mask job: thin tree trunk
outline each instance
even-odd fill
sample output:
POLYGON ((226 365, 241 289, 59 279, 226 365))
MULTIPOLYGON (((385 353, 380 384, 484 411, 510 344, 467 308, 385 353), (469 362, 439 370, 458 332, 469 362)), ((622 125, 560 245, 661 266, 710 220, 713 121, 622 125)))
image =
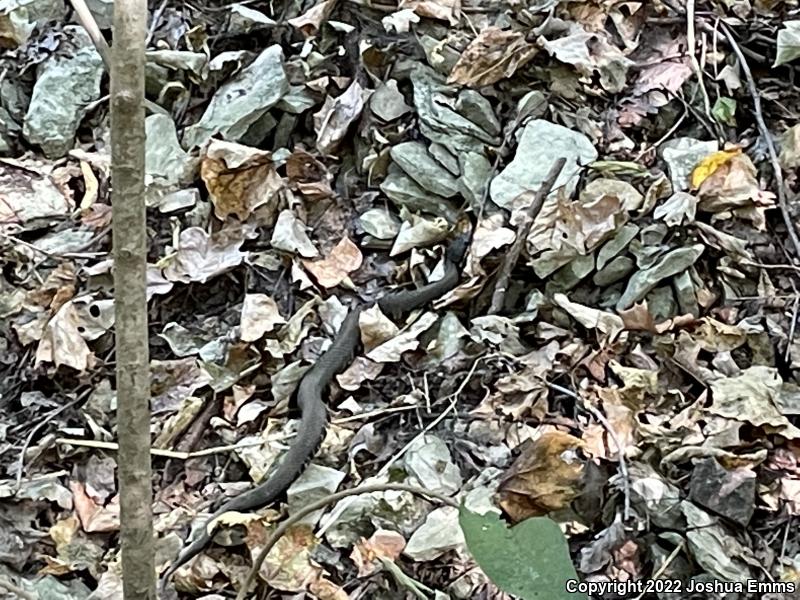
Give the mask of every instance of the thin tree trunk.
POLYGON ((123 578, 123 595, 126 600, 156 600, 155 584, 150 451, 150 399, 146 288, 146 242, 144 184, 144 79, 147 0, 115 0, 111 78, 111 128, 114 271, 116 330, 116 368, 118 403, 118 429, 119 443, 118 464, 121 498, 121 543, 123 578))

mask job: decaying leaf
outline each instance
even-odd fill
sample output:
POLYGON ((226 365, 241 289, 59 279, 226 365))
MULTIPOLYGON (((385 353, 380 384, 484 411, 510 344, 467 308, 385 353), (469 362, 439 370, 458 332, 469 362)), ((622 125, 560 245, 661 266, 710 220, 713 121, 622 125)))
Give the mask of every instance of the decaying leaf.
POLYGON ((576 451, 582 446, 581 440, 568 434, 557 431, 551 431, 543 434, 524 449, 505 475, 498 489, 501 507, 515 522, 564 508, 579 492, 580 481, 583 470, 583 462, 578 456, 576 451))

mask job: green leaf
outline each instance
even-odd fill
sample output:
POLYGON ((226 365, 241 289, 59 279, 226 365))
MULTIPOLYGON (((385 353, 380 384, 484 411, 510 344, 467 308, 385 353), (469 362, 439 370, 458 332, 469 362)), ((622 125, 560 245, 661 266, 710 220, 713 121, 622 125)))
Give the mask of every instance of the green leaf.
POLYGON ((736 101, 734 99, 726 97, 718 97, 712 109, 712 114, 718 122, 735 127, 736 123, 735 116, 737 105, 736 101))
POLYGON ((459 518, 468 549, 486 575, 502 590, 526 600, 586 600, 586 595, 575 592, 567 592, 566 584, 568 580, 578 581, 578 577, 570 558, 566 539, 557 524, 551 519, 544 517, 530 518, 509 529, 496 513, 489 513, 483 516, 471 512, 461 505, 459 518))

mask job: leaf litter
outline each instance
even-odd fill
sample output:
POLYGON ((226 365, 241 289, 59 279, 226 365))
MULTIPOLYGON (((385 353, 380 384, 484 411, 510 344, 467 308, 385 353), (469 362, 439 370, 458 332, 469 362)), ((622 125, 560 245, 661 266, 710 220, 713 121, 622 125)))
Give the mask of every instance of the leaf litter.
MULTIPOLYGON (((797 250, 785 225, 796 221, 797 105, 786 78, 794 69, 798 25, 785 4, 698 5, 691 28, 681 6, 641 3, 402 2, 397 5, 330 1, 275 7, 265 2, 166 2, 151 11, 147 98, 162 109, 147 118, 148 273, 158 568, 164 570, 215 498, 234 495, 265 475, 298 433, 291 394, 341 325, 350 299, 375 300, 386 290, 436 279, 451 227, 466 213, 475 228, 459 287, 432 307, 396 324, 374 308, 360 317, 364 349, 330 390, 331 425, 316 459, 288 493, 288 503, 229 517, 215 544, 176 575, 180 597, 215 598, 237 586, 277 522, 320 496, 365 481, 407 481, 451 496, 479 514, 501 512, 510 523, 547 516, 560 526, 578 575, 589 581, 669 579, 799 582, 800 540, 793 525, 800 510, 797 250), (517 264, 504 265, 534 195, 557 158, 567 162, 536 215, 517 264), (499 314, 487 314, 499 270, 512 274, 499 314), (783 191, 776 185, 775 166, 782 168, 783 191), (755 111, 750 76, 761 98, 755 111)), ((0 310, 3 320, 0 401, 0 595, 14 588, 46 598, 110 598, 120 596, 118 491, 114 473, 115 407, 107 78, 102 60, 68 3, 28 0, 3 7, 0 91, 0 310)), ((291 528, 262 563, 259 580, 286 597, 504 597, 466 553, 458 511, 399 491, 349 498, 291 528)), ((109 2, 89 2, 98 24, 110 40, 109 2)), ((497 539, 517 535, 497 522, 497 539)))

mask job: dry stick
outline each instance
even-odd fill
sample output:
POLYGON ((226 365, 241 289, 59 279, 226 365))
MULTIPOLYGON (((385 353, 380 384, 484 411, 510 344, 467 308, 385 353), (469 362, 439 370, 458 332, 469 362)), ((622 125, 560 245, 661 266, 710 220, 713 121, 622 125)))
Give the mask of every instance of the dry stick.
POLYGON ((151 22, 145 42, 145 47, 149 46, 150 43, 160 22, 162 16, 166 8, 168 0, 162 0, 162 2, 156 11, 153 13, 151 22))
MULTIPOLYGON (((719 25, 742 68, 754 106, 754 114, 760 134, 763 138, 767 147, 771 165, 773 170, 777 186, 779 205, 785 225, 797 258, 800 259, 800 239, 792 222, 786 197, 782 172, 773 141, 763 117, 760 96, 743 50, 736 41, 731 31, 723 21, 719 25)), ((664 2, 676 12, 681 14, 685 12, 682 7, 676 5, 669 1, 664 2)), ((704 31, 714 34, 716 30, 704 21, 699 24, 704 31)))
POLYGON ((351 496, 388 491, 406 491, 417 495, 430 497, 452 507, 458 508, 459 504, 451 498, 442 494, 414 486, 403 484, 384 483, 380 484, 365 485, 329 495, 307 505, 278 525, 266 542, 264 547, 259 553, 254 561, 251 569, 237 594, 236 600, 244 600, 249 589, 269 552, 286 532, 292 526, 310 514, 329 505, 351 496))
MULTIPOLYGON (((407 443, 385 463, 377 473, 368 479, 373 480, 385 476, 389 470, 417 441, 423 437, 445 419, 449 414, 455 410, 459 396, 470 380, 477 367, 478 363, 496 355, 487 355, 478 358, 474 361, 469 372, 457 390, 449 397, 450 403, 442 412, 439 416, 426 426, 413 438, 407 443)), ((336 521, 345 509, 350 505, 347 500, 326 516, 324 521, 317 530, 316 535, 321 537, 336 521)))
POLYGON ((78 19, 88 34, 103 62, 107 71, 110 71, 111 60, 110 59, 110 49, 97 24, 90 10, 84 0, 69 0, 72 6, 78 19))
POLYGON ((701 91, 705 113, 712 122, 715 122, 711 112, 710 100, 704 82, 702 69, 696 55, 695 18, 695 0, 688 0, 686 13, 687 29, 687 38, 688 52, 691 64, 697 78, 698 85, 701 91))
POLYGON ((19 490, 21 485, 25 462, 25 454, 33 438, 40 429, 49 422, 64 411, 70 408, 76 404, 84 400, 89 394, 90 390, 87 390, 75 399, 68 403, 54 410, 48 415, 33 427, 26 438, 20 453, 17 469, 14 491, 19 490))
POLYGON ((748 90, 752 98, 754 106, 754 114, 760 133, 766 144, 771 165, 774 172, 777 188, 779 204, 783 219, 794 248, 796 258, 800 260, 800 240, 791 218, 786 197, 782 171, 771 135, 764 120, 759 93, 747 61, 730 30, 724 23, 720 21, 720 27, 732 49, 736 55, 746 79, 748 90))
MULTIPOLYGON (((275 438, 270 437, 263 441, 235 444, 223 446, 219 446, 191 452, 152 448, 150 450, 150 455, 166 458, 182 460, 187 460, 192 458, 203 457, 235 450, 253 447, 262 446, 265 441, 277 441, 287 439, 291 436, 283 436, 285 437, 275 438)), ((55 443, 64 444, 80 447, 84 447, 115 451, 119 451, 119 445, 114 442, 106 442, 95 440, 87 440, 72 438, 60 438, 55 438, 55 443)))
POLYGON ((615 444, 617 448, 617 452, 620 474, 622 478, 624 502, 624 507, 623 518, 625 522, 630 518, 630 483, 625 456, 625 450, 619 438, 607 418, 596 408, 586 401, 575 392, 569 389, 559 385, 547 382, 547 386, 556 391, 566 394, 580 403, 582 407, 592 414, 595 419, 604 427, 615 444))
MULTIPOLYGON (((259 441, 218 446, 192 451, 173 450, 158 448, 151 448, 150 452, 152 456, 180 460, 188 460, 193 458, 204 457, 247 448, 262 446, 266 443, 284 441, 297 437, 297 433, 271 435, 259 441)), ((112 451, 119 451, 118 443, 76 438, 59 437, 53 441, 57 444, 62 444, 80 447, 94 448, 112 451)), ((376 410, 332 420, 332 424, 341 424, 382 415, 413 410, 418 407, 410 406, 402 406, 376 410)))
POLYGON ((488 314, 497 314, 502 307, 511 273, 518 260, 535 218, 556 181, 566 163, 566 158, 560 157, 553 165, 535 195, 533 200, 526 211, 524 219, 519 227, 516 238, 509 251, 505 256, 495 288, 488 314))
POLYGON ((150 454, 150 382, 146 285, 146 259, 148 243, 146 231, 145 180, 145 39, 147 28, 147 2, 143 0, 115 0, 110 77, 110 122, 112 229, 115 332, 115 367, 117 390, 117 419, 120 450, 117 458, 120 504, 120 539, 123 600, 156 600, 156 591, 152 507, 152 462, 150 454))
MULTIPOLYGON (((659 579, 660 577, 683 549, 685 545, 685 541, 681 541, 673 550, 669 556, 665 560, 661 565, 657 571, 652 575, 651 579, 659 579)), ((646 592, 642 592, 632 600, 641 600, 646 592)))
POLYGON ((15 585, 3 577, 0 577, 0 589, 4 589, 9 592, 17 596, 23 600, 38 600, 39 598, 38 594, 34 594, 30 593, 15 585))
MULTIPOLYGON (((75 11, 77 17, 81 24, 87 32, 92 42, 101 58, 108 73, 111 73, 110 49, 91 12, 84 0, 70 0, 70 3, 75 11)), ((168 115, 169 113, 161 106, 145 98, 144 102, 147 109, 153 112, 168 115)))

